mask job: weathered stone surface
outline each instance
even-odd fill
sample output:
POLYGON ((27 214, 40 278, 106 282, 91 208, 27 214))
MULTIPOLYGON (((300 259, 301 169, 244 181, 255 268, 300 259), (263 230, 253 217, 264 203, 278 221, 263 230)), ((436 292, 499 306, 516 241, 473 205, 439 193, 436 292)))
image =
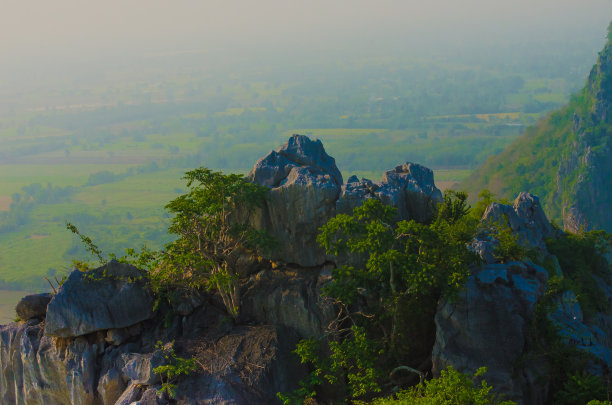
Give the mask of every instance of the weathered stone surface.
POLYGON ((126 388, 127 384, 123 380, 121 372, 115 368, 111 368, 108 372, 103 375, 98 381, 97 390, 99 398, 103 405, 113 405, 119 399, 126 388))
POLYGON ((289 160, 276 151, 272 151, 267 155, 256 162, 248 177, 249 181, 263 186, 272 187, 277 187, 289 174, 292 169, 299 166, 299 165, 289 160))
POLYGON ((385 173, 381 184, 376 184, 366 179, 349 178, 346 185, 342 185, 342 177, 333 158, 326 153, 321 142, 302 135, 293 135, 286 144, 258 161, 247 177, 250 181, 270 188, 270 199, 253 222, 256 227, 267 230, 279 243, 272 256, 273 260, 309 267, 321 265, 330 259, 316 242, 319 228, 328 222, 337 212, 348 213, 368 199, 376 198, 397 208, 400 219, 414 219, 422 222, 430 219, 436 204, 442 200, 442 193, 435 187, 432 170, 413 163, 405 163, 385 173))
POLYGON ((153 317, 153 299, 138 279, 142 277, 143 273, 135 267, 114 261, 99 268, 85 273, 76 270, 72 272, 48 305, 45 331, 48 336, 67 337, 79 336, 102 330, 124 328, 153 317))
POLYGON ((424 222, 430 219, 434 212, 436 204, 442 202, 442 195, 439 189, 435 186, 434 181, 433 171, 423 166, 414 163, 406 162, 406 163, 384 173, 380 186, 376 191, 376 195, 382 202, 397 208, 399 218, 408 220, 413 219, 419 222, 424 222))
POLYGON ((95 362, 97 347, 90 345, 83 339, 74 339, 59 350, 51 338, 43 335, 43 325, 32 320, 22 324, 15 323, 0 327, 0 403, 8 405, 63 405, 67 404, 88 405, 93 403, 95 396, 95 362))
POLYGON ((115 405, 131 405, 135 402, 142 397, 142 395, 145 390, 144 388, 138 385, 134 384, 130 384, 120 397, 116 402, 115 405))
POLYGON ((278 244, 274 251, 272 259, 308 267, 323 264, 328 258, 316 242, 316 236, 319 228, 336 214, 335 208, 342 182, 342 178, 333 158, 326 153, 321 142, 301 135, 293 135, 286 144, 258 161, 248 176, 249 180, 258 184, 270 187, 270 197, 258 218, 254 220, 256 226, 267 230, 269 234, 275 238, 278 244))
POLYGON ((356 176, 352 176, 348 179, 346 184, 342 186, 341 194, 336 204, 336 209, 338 213, 351 214, 353 209, 363 204, 364 201, 368 199, 377 198, 375 192, 380 186, 370 180, 363 178, 360 181, 356 176))
POLYGON ((284 269, 282 270, 266 270, 252 276, 243 294, 242 303, 242 315, 245 320, 254 320, 259 323, 285 326, 294 330, 302 337, 318 337, 323 335, 328 325, 334 318, 334 310, 330 303, 320 296, 322 286, 330 279, 329 275, 307 271, 300 271, 296 269, 284 269))
POLYGON ((444 301, 440 303, 435 319, 437 328, 436 339, 433 351, 433 370, 436 375, 442 370, 451 365, 459 371, 473 373, 480 367, 487 366, 486 380, 499 392, 514 400, 526 403, 543 403, 547 391, 535 379, 534 371, 538 365, 529 364, 524 370, 515 370, 516 362, 525 352, 528 328, 536 302, 543 294, 547 281, 547 273, 545 269, 529 262, 512 262, 505 264, 490 264, 476 270, 467 282, 466 288, 459 293, 459 298, 456 302, 444 301))
POLYGON ((28 320, 32 318, 43 318, 46 314, 47 310, 47 306, 51 299, 51 294, 47 293, 28 295, 20 300, 15 309, 17 316, 22 320, 28 320))
POLYGON ((160 382, 160 376, 154 373, 153 369, 164 364, 164 353, 160 350, 156 350, 155 352, 142 354, 135 353, 125 354, 123 356, 124 367, 122 369, 123 376, 132 383, 140 385, 152 385, 160 382))
POLYGON ((164 405, 168 403, 168 400, 162 398, 162 394, 158 392, 156 388, 149 388, 143 393, 142 397, 133 405, 164 405))
POLYGON ((302 135, 293 135, 285 144, 278 149, 278 153, 286 158, 290 161, 302 166, 315 168, 324 173, 328 173, 332 178, 336 185, 341 186, 343 182, 341 173, 337 167, 334 158, 330 156, 326 153, 322 143, 319 139, 312 140, 306 136, 302 135))
POLYGON ((531 194, 522 192, 515 200, 512 206, 497 203, 493 203, 487 207, 481 221, 482 230, 473 241, 471 246, 472 250, 479 254, 485 263, 494 263, 499 261, 495 253, 498 243, 491 231, 501 225, 507 225, 516 236, 519 243, 530 250, 534 250, 548 257, 549 256, 544 239, 555 236, 555 231, 546 217, 540 205, 538 197, 531 194))

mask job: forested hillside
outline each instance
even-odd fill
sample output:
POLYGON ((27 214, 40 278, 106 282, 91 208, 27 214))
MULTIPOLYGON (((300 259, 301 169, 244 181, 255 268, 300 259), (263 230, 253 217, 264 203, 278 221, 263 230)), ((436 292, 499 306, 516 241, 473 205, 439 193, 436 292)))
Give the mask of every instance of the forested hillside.
POLYGON ((562 221, 566 229, 576 231, 583 228, 612 230, 612 216, 607 206, 611 196, 609 175, 612 164, 610 157, 610 138, 612 131, 612 23, 609 28, 608 41, 594 65, 583 89, 572 97, 568 105, 552 113, 536 126, 531 127, 501 154, 491 157, 462 184, 474 198, 481 189, 485 188, 502 197, 510 197, 525 190, 540 196, 549 216, 556 221, 562 221))

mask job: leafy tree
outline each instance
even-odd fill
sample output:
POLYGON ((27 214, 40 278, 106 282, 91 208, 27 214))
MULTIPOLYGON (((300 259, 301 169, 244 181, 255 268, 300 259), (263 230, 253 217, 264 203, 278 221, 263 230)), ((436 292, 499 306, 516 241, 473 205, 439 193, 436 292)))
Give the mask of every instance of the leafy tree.
POLYGON ((165 393, 172 399, 176 397, 176 382, 179 377, 189 375, 197 370, 198 367, 195 358, 188 359, 177 356, 174 347, 174 342, 170 342, 168 345, 164 346, 161 341, 158 341, 155 348, 163 352, 164 360, 164 364, 154 368, 153 373, 160 375, 161 383, 160 392, 165 393))
POLYGON ((240 288, 238 280, 238 260, 245 255, 254 255, 271 245, 272 241, 264 232, 255 229, 249 224, 250 217, 256 208, 262 205, 267 195, 267 189, 247 181, 240 174, 225 174, 204 168, 199 168, 186 173, 188 192, 171 201, 166 207, 173 216, 168 232, 179 237, 168 245, 161 255, 149 255, 158 264, 152 275, 158 290, 168 291, 175 287, 199 288, 204 286, 219 293, 228 312, 233 318, 237 318, 239 313, 240 288))
MULTIPOLYGON (((446 404, 451 405, 511 405, 516 403, 509 401, 502 401, 490 392, 492 388, 485 380, 481 380, 480 385, 476 384, 471 376, 459 372, 449 366, 447 369, 442 371, 440 377, 427 381, 423 381, 414 387, 410 389, 402 391, 392 397, 377 399, 373 401, 372 405, 425 405, 433 404, 440 405, 446 404)), ((486 373, 486 368, 482 367, 473 376, 477 378, 486 373)))
MULTIPOLYGON (((67 228, 79 237, 89 252, 98 259, 100 265, 107 263, 107 258, 129 263, 148 271, 152 290, 157 295, 156 308, 164 301, 169 303, 198 289, 205 288, 218 291, 229 314, 235 319, 239 316, 240 287, 239 280, 239 261, 246 256, 255 256, 273 245, 273 241, 265 232, 257 230, 250 225, 250 218, 257 207, 261 207, 268 194, 267 189, 247 181, 240 174, 225 174, 204 168, 199 168, 185 173, 189 191, 168 203, 165 208, 173 215, 168 232, 178 237, 159 251, 151 250, 144 245, 140 251, 130 248, 126 250, 126 255, 118 258, 115 254, 105 255, 88 236, 82 235, 74 225, 67 223, 67 228)), ((85 272, 93 266, 87 263, 78 261, 74 265, 85 272)))
POLYGON ((346 392, 346 396, 354 400, 367 399, 381 390, 383 378, 397 367, 409 368, 416 367, 430 356, 435 332, 434 318, 437 302, 441 296, 452 296, 465 282, 469 274, 469 266, 478 259, 466 246, 473 237, 477 222, 469 216, 465 193, 449 191, 438 208, 436 218, 429 224, 406 221, 396 222, 396 210, 375 199, 368 200, 361 206, 354 209, 352 215, 339 214, 322 227, 317 240, 328 252, 350 262, 333 270, 333 282, 326 286, 324 293, 336 303, 340 312, 325 342, 301 341, 296 352, 304 362, 312 365, 313 371, 296 395, 308 398, 316 394, 317 386, 331 384, 336 392, 346 392))

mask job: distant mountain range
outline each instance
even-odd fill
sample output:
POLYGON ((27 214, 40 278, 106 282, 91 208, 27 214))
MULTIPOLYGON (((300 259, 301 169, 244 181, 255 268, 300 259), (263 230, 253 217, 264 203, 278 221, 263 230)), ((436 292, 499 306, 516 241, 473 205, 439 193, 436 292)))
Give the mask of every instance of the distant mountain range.
POLYGON ((460 185, 474 198, 481 189, 488 189, 499 197, 514 198, 520 191, 528 191, 539 196, 549 217, 563 225, 564 229, 571 231, 598 229, 612 230, 612 149, 612 22, 608 29, 608 40, 591 71, 583 89, 572 97, 568 105, 552 113, 537 125, 530 128, 502 153, 491 157, 467 179, 460 185))

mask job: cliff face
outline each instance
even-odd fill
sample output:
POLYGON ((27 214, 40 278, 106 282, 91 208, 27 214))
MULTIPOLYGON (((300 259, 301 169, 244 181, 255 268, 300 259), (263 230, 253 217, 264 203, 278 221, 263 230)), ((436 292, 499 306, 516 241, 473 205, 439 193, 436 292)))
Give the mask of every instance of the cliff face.
POLYGON ((561 110, 554 112, 537 125, 530 128, 506 150, 499 155, 490 158, 461 185, 475 196, 482 189, 486 188, 503 197, 510 198, 521 191, 529 191, 541 196, 548 215, 555 220, 562 221, 566 230, 576 232, 581 229, 604 229, 612 232, 612 212, 609 208, 612 195, 612 185, 609 174, 612 167, 611 141, 612 133, 612 41, 610 34, 608 40, 591 71, 584 87, 577 95, 573 96, 569 104, 561 110))
POLYGON ((612 230, 612 212, 609 208, 612 195, 611 181, 609 174, 612 168, 611 140, 612 130, 612 40, 611 39, 600 53, 598 59, 589 76, 583 94, 587 109, 574 112, 572 130, 574 137, 571 150, 564 152, 560 161, 557 176, 557 186, 553 198, 560 200, 565 230, 576 232, 583 228, 612 230))

